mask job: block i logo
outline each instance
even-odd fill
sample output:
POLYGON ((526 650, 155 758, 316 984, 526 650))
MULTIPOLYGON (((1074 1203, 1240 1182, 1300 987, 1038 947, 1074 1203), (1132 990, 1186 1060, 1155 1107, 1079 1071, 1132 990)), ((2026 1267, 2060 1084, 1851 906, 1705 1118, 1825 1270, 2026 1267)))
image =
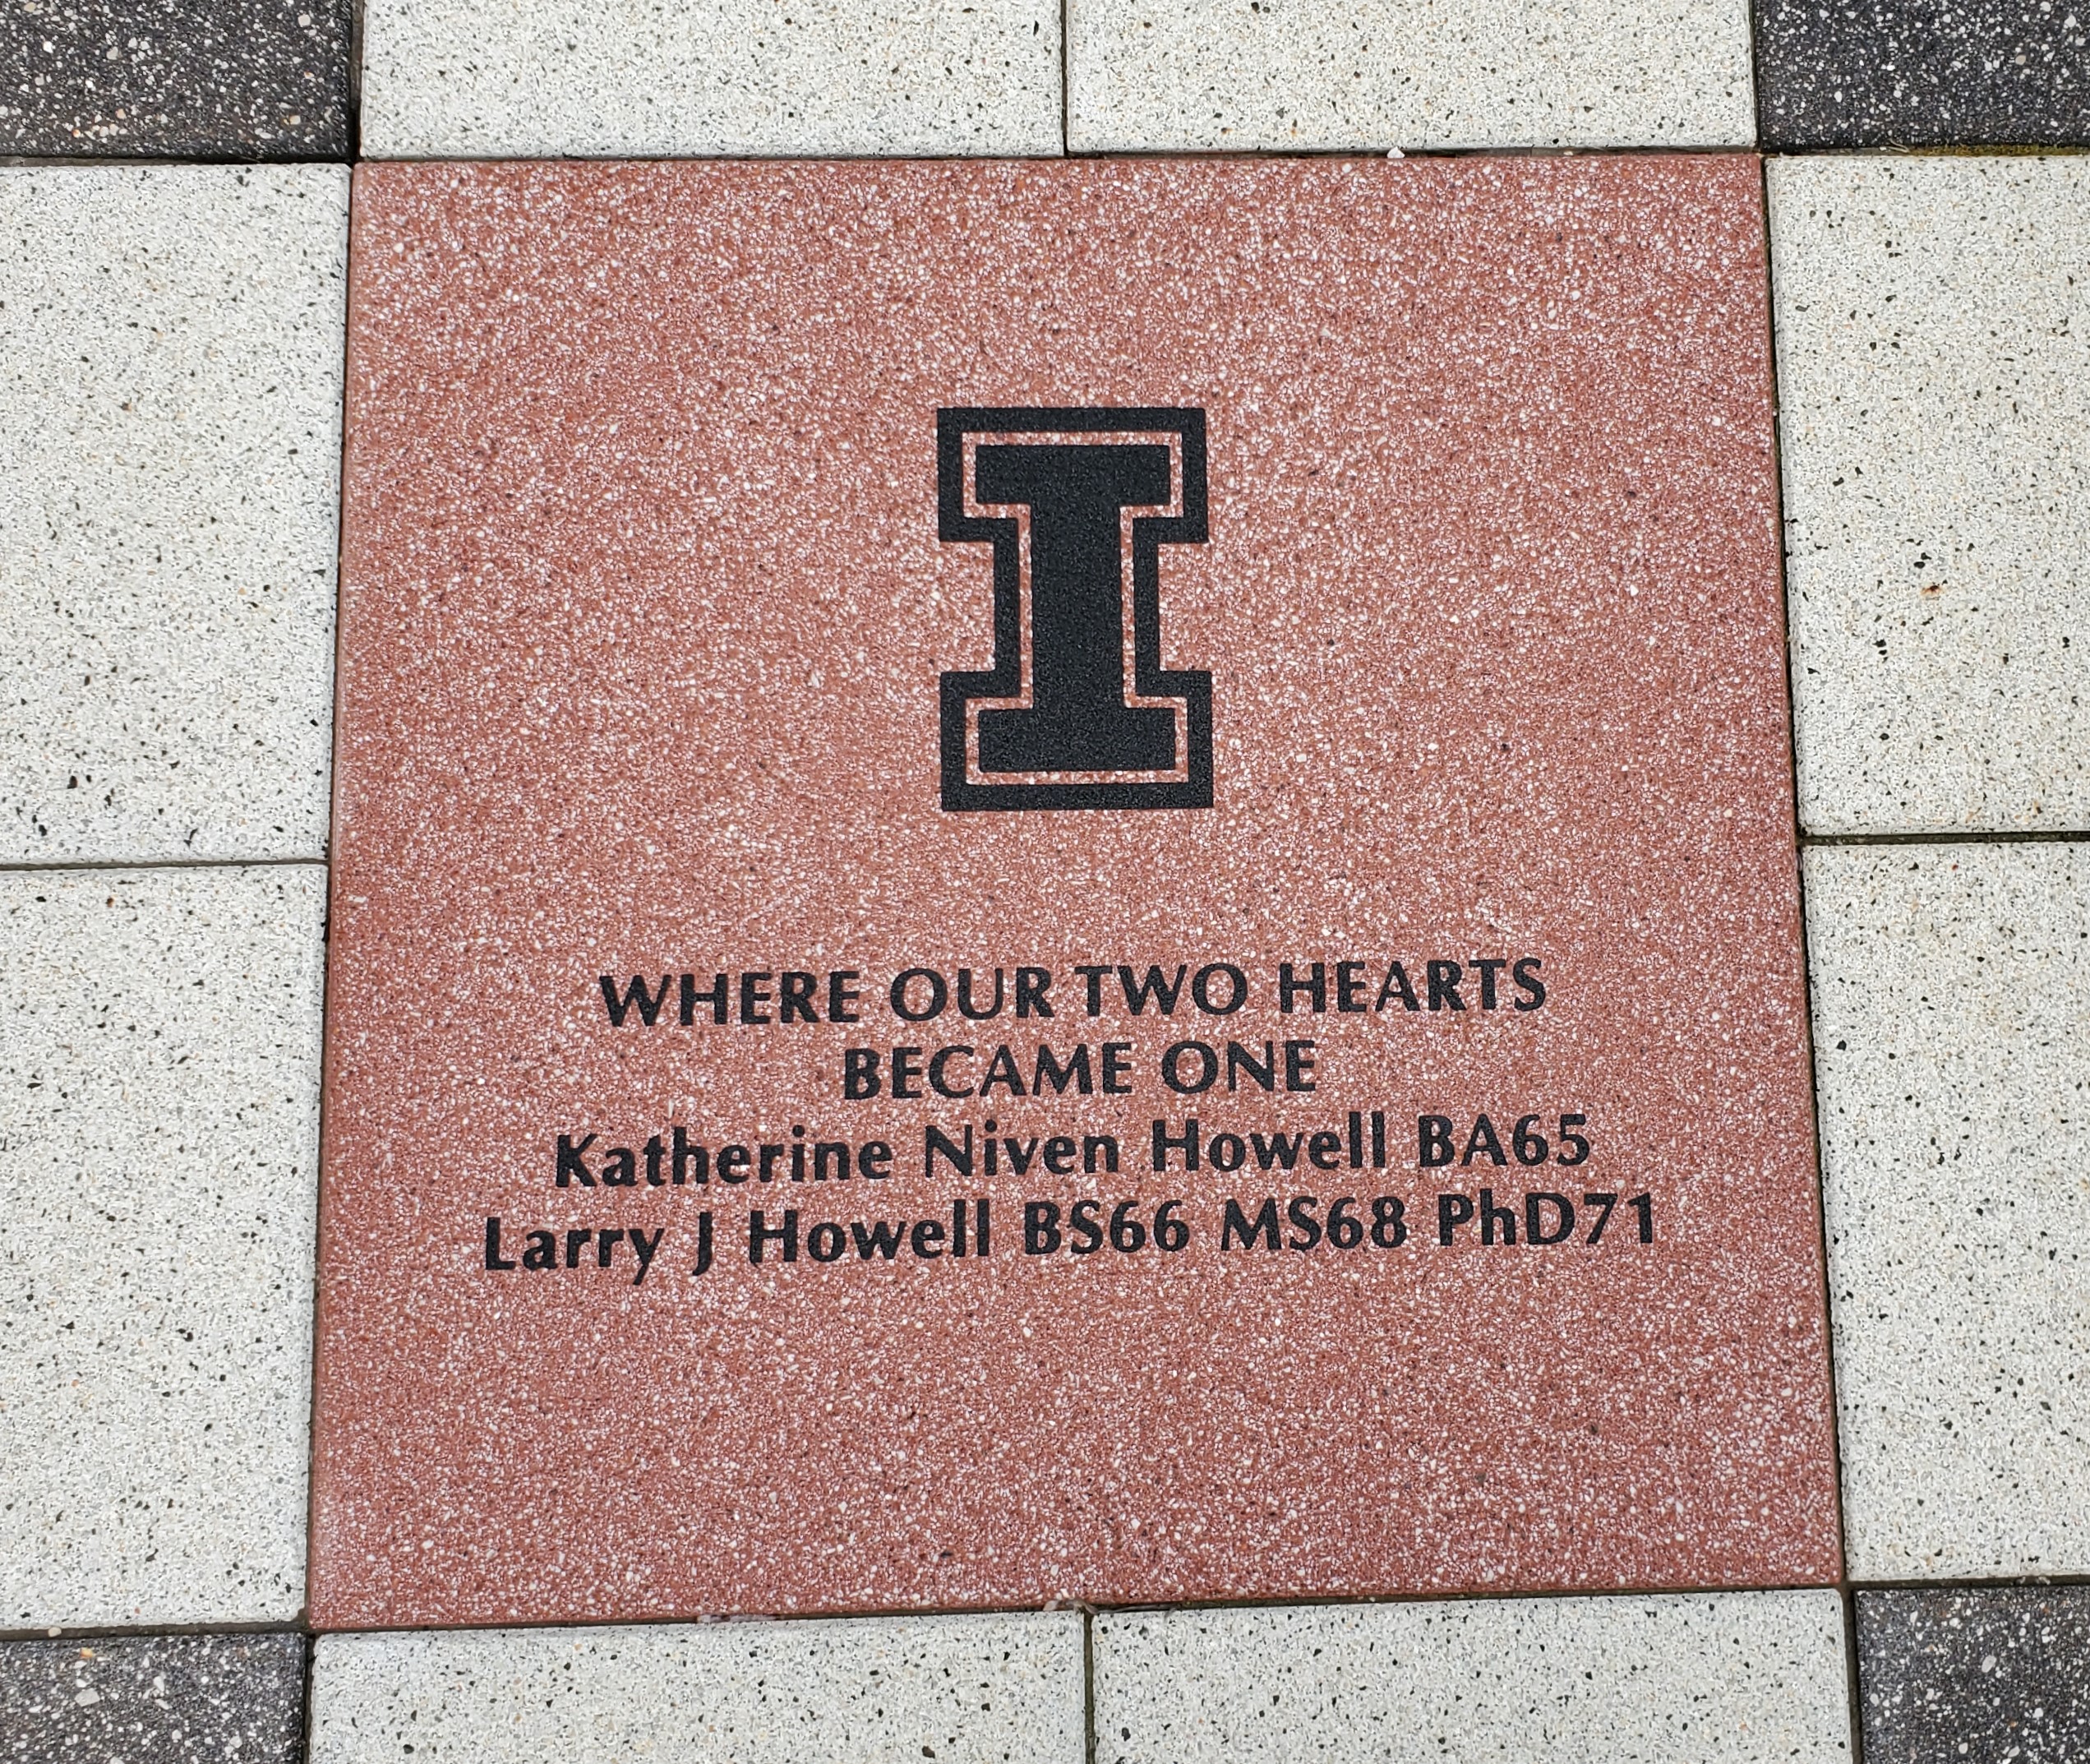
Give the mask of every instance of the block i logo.
POLYGON ((993 547, 993 667, 942 674, 940 705, 941 807, 948 811, 1072 809, 1195 809, 1213 805, 1211 674, 1161 667, 1160 547, 1207 541, 1205 412, 1196 408, 952 408, 938 411, 939 539, 993 547))

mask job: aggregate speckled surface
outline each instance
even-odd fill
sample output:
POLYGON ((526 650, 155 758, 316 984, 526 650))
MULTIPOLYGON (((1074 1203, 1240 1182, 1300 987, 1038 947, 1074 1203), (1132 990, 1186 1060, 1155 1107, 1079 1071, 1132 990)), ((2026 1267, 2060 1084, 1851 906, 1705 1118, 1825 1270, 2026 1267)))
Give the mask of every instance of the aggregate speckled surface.
POLYGON ((1275 1764, 1317 1760, 1437 1764, 1445 1760, 1543 1759, 1549 1764, 1760 1764, 1788 1760, 1834 1764, 1850 1757, 1843 1612, 1836 1593, 1826 1590, 1691 1596, 1621 1597, 1102 1614, 1095 1618, 1094 1681, 1096 1764, 1210 1764, 1252 1758, 1275 1764))
POLYGON ((2090 158, 1779 156, 1767 168, 1775 293, 1799 806, 1803 826, 1824 834, 2090 828, 2090 158))
POLYGON ((296 1764, 302 1754, 305 1637, 293 1634, 234 1634, 0 1642, 0 1759, 9 1764, 296 1764))
POLYGON ((2081 144, 2090 141, 2090 11, 2067 0, 1759 0, 1754 10, 1761 143, 1769 148, 2081 144))
POLYGON ((1857 1656, 1865 1754, 1869 1764, 1957 1764, 1967 1758, 2023 1761, 2021 1764, 2069 1764, 2090 1756, 2090 1586, 2067 1586, 1861 1591, 1856 1596, 1857 1656))
POLYGON ((59 158, 344 159, 349 155, 349 0, 0 0, 0 155, 59 158))
POLYGON ((325 877, 316 866, 0 874, 0 1625, 25 1628, 285 1622, 302 1607, 325 877))
POLYGON ((1889 1580, 2083 1572, 2090 1567, 2090 853, 2077 843, 1810 849, 1806 870, 1848 1549, 1852 1578, 1889 1580))
POLYGON ((367 156, 541 156, 1058 155, 1063 149, 1059 5, 1048 0, 828 0, 816 5, 716 0, 703 7, 597 5, 588 0, 533 0, 491 9, 472 0, 369 0, 363 18, 362 145, 367 156))
POLYGON ((327 823, 348 180, 345 167, 0 168, 0 861, 50 862, 316 857, 325 854, 327 823))
POLYGON ((1082 1618, 1073 1612, 794 1623, 327 1636, 318 1640, 314 1665, 311 1764, 393 1764, 405 1751, 441 1759, 460 1755, 489 1764, 565 1764, 572 1758, 642 1758, 657 1764, 1081 1764, 1086 1755, 1082 1618))
POLYGON ((1837 1567, 1783 692, 1758 169, 1746 158, 902 166, 365 167, 358 173, 312 1599, 319 1627, 1472 1588, 1821 1582, 1837 1567), (1169 665, 1213 671, 1213 808, 946 814, 939 800, 939 674, 985 661, 993 630, 985 547, 938 542, 938 409, 968 405, 1200 407, 1210 435, 1210 543, 1160 547, 1160 647, 1169 665), (856 973, 858 1023, 817 1023, 611 1022, 598 981, 688 972, 773 1018, 782 972, 856 973), (958 1091, 986 1083, 1004 1039, 1026 1075, 1088 1046, 1094 1093, 850 1100, 845 1050, 961 1046, 958 1091), (994 967, 1050 969, 1055 1014, 902 1022, 887 989, 903 968, 972 969, 983 1014, 994 967), (1253 998, 1234 1014, 1128 1008, 1114 969, 1235 963, 1253 998), (1251 1062, 1202 1098, 1165 1087, 1165 1047, 1202 1037, 1251 1062), (676 1124, 722 1160, 704 1186, 617 1170, 676 1124), (792 1127, 858 1151, 849 1184, 790 1181, 792 1127), (925 1168, 929 1129, 995 1136, 997 1166, 925 1168), (1220 1150, 1151 1169, 1151 1126, 1196 1115, 1220 1150), (987 1197, 990 1254, 942 1255, 954 1202, 987 1197), (1276 1009, 1280 964, 1320 963, 1328 1009, 1276 1009), (1454 1166, 1418 1170, 1422 1115, 1459 1116, 1454 1166), (1400 998, 1435 960, 1464 975, 1462 1009, 1400 998), (1061 1249, 1023 1238, 1027 1201, 1063 1209, 1061 1249), (588 1487, 588 1546, 546 1558, 588 1487), (740 1143, 778 1146, 768 1180, 725 1159, 740 1143), (1105 1046, 1123 1042, 1127 1090, 1105 1090, 1105 1046), (1386 1169, 1367 1155, 1372 1111, 1386 1116, 1386 1169), (1270 1229, 1226 1236, 1228 1199, 1270 1229), (1156 1247, 1168 1200, 1192 1242, 1156 1247), (561 1133, 588 1179, 556 1180, 561 1133), (1103 963, 1091 1018, 1075 964, 1103 963), (658 1231, 648 1277, 625 1236, 658 1231))
POLYGON ((1559 0, 1511 7, 1451 6, 1428 0, 1356 0, 1340 7, 1276 0, 1150 0, 1134 8, 1112 0, 1070 0, 1068 14, 1068 143, 1075 151, 1182 150, 1303 151, 1320 149, 1749 145, 1755 137, 1748 10, 1742 0, 1630 0, 1590 7, 1559 0))

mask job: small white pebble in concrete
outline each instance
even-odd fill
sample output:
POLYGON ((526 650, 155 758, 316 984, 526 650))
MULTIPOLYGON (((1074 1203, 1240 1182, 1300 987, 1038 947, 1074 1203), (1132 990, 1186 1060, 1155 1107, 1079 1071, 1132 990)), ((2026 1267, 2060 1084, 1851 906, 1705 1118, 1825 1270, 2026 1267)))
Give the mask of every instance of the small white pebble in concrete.
POLYGON ((1799 804, 1802 825, 1817 833, 2090 828, 2090 160, 2074 157, 1778 157, 1769 163, 1799 804))
POLYGON ((0 875, 0 1628, 208 1624, 290 1620, 302 1606, 325 875, 317 866, 19 872, 0 875))
POLYGON ((1462 1761, 1543 1760, 1548 1764, 1839 1764, 1850 1755, 1843 1627, 1838 1594, 1826 1590, 1696 1595, 1594 1597, 1171 1611, 1098 1616, 1093 1640, 1096 1764, 1294 1764, 1385 1761, 1389 1764, 1462 1764, 1462 1761))
POLYGON ((1858 1580, 2078 1574, 2090 1570, 2090 850, 2074 842, 1810 849, 1805 867, 1848 1559, 1858 1580))
POLYGON ((491 8, 473 0, 370 0, 365 12, 362 145, 369 157, 1059 155, 1063 150, 1060 8, 1056 0, 719 0, 699 7, 590 0, 533 0, 491 8))
POLYGON ((566 1764, 571 1760, 645 1759, 650 1764, 1082 1764, 1085 1756, 1083 1637, 1078 1613, 327 1636, 318 1641, 312 1684, 312 1764, 394 1764, 410 1746, 417 1756, 470 1757, 482 1764, 566 1764))
POLYGON ((1299 150, 1333 149, 1747 145, 1756 137, 1748 10, 1742 0, 1616 0, 1599 7, 1555 0, 1519 6, 1455 6, 1437 0, 1069 0, 1068 145, 1076 150, 1299 150))
POLYGON ((327 821, 348 175, 344 166, 0 168, 0 861, 53 861, 317 857, 324 853, 327 821))

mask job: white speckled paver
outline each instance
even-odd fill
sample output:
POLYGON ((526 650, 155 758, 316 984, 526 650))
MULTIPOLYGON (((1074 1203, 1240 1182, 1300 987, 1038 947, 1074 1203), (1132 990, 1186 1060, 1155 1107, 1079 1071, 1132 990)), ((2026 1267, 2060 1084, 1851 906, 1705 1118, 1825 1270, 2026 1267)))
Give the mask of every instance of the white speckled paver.
POLYGON ((1773 1760, 1824 1764, 1850 1758, 1843 1616, 1834 1591, 1193 1610, 1098 1616, 1093 1640, 1096 1764, 1207 1764, 1253 1758, 1268 1764, 1544 1759, 1547 1764, 1769 1764, 1773 1760))
POLYGON ((1857 1580, 2079 1573, 2090 1569, 2090 851, 2073 841, 1810 850, 1806 871, 1849 1573, 1857 1580))
POLYGON ((316 865, 17 873, 0 875, 0 1628, 15 1628, 279 1621, 296 1616, 302 1600, 325 875, 316 865))
POLYGON ((570 1760, 646 1759, 653 1764, 1082 1764, 1086 1752, 1082 1619, 1070 1613, 570 1629, 429 1632, 327 1636, 318 1642, 312 1690, 312 1764, 392 1764, 406 1751, 440 1759, 465 1756, 482 1764, 565 1764, 570 1760))
POLYGON ((1803 826, 1821 833, 2078 829, 2090 825, 2090 159, 1941 156, 1776 158, 1769 167, 1800 810, 1803 826))
POLYGON ((0 169, 0 861, 284 858, 321 855, 326 834, 348 178, 344 166, 0 169))
POLYGON ((1756 138, 1748 11, 1742 0, 1616 0, 1602 7, 1552 0, 1518 6, 1465 6, 1437 0, 1068 0, 1068 145, 1076 150, 1197 150, 1746 145, 1756 138))
POLYGON ((653 0, 509 0, 491 7, 471 0, 371 0, 365 12, 362 143, 367 157, 1059 155, 1063 150, 1060 7, 1054 0, 714 0, 697 7, 653 0))

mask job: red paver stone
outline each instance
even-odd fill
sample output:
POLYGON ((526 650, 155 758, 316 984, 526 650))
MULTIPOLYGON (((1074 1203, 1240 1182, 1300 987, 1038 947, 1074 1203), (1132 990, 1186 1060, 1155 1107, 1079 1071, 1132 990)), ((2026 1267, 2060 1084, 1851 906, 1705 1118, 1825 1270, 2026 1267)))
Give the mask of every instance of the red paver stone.
POLYGON ((1784 697, 1759 169, 1748 159, 361 168, 357 182, 311 1609, 323 1627, 1433 1591, 1821 1582, 1839 1571, 1784 697), (1181 992, 1131 1010, 1117 964, 1181 992), (1019 1009, 1018 969, 1047 970, 1050 1014, 1019 1009), (1087 1070, 1037 1095, 1039 1046, 1087 1070), (931 1126, 976 1161, 927 1152, 931 1126))

